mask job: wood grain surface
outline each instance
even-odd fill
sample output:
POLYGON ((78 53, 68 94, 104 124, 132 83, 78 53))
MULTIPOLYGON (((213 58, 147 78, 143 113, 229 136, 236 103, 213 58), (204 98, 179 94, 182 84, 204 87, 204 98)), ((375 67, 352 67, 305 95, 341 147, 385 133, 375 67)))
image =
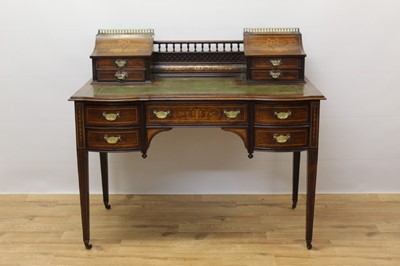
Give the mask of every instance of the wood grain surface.
POLYGON ((307 251, 304 241, 305 207, 305 198, 301 196, 297 209, 291 210, 291 195, 110 195, 111 210, 105 210, 100 195, 91 196, 91 237, 94 249, 88 251, 83 247, 78 195, 0 195, 0 265, 258 265, 400 265, 400 195, 362 194, 364 195, 317 195, 315 213, 313 249, 307 251))

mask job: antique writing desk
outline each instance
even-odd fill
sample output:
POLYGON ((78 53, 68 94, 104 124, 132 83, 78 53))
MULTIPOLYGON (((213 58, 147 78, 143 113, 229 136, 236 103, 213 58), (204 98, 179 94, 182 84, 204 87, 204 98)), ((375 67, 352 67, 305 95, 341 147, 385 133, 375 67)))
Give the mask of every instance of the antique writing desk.
MULTIPOLYGON (((76 136, 81 210, 84 243, 87 249, 91 248, 90 239, 89 208, 88 151, 99 152, 101 165, 104 205, 109 210, 107 153, 112 152, 140 151, 145 159, 151 142, 158 133, 178 127, 218 127, 235 134, 242 139, 250 159, 255 151, 268 151, 293 152, 293 184, 292 207, 296 208, 298 191, 300 152, 307 151, 307 185, 306 238, 307 248, 311 248, 313 225, 318 149, 320 100, 326 99, 310 82, 304 79, 304 56, 297 57, 287 54, 275 54, 263 51, 264 55, 256 55, 246 50, 246 40, 249 48, 253 43, 244 37, 244 49, 242 41, 211 41, 153 42, 149 36, 152 32, 111 32, 98 33, 99 38, 124 39, 124 45, 131 47, 151 45, 150 52, 137 54, 137 49, 131 55, 127 49, 103 55, 97 51, 98 43, 93 56, 93 78, 69 99, 75 102, 76 136), (203 48, 216 43, 216 48, 203 48)), ((282 30, 278 32, 265 29, 260 33, 256 32, 255 37, 267 37, 267 42, 278 39, 287 37, 294 32, 282 30)), ((265 45, 265 39, 256 40, 257 45, 265 45)), ((270 45, 274 51, 283 52, 276 46, 270 45)))

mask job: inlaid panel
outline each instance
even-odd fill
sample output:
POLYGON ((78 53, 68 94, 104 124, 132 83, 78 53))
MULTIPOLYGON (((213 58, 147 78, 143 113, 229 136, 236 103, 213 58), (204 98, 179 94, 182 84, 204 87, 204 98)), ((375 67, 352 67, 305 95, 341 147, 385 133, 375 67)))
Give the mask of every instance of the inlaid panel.
POLYGON ((150 104, 147 108, 147 124, 151 125, 152 124, 217 124, 221 125, 228 124, 247 123, 248 118, 247 111, 247 104, 177 104, 173 105, 165 104, 150 104))

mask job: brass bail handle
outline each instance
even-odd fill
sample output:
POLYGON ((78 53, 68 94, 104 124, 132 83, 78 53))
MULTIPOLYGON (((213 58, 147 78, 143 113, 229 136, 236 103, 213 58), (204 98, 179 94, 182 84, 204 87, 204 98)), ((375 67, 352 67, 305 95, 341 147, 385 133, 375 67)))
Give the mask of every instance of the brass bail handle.
POLYGON ((287 112, 276 112, 275 110, 274 115, 275 117, 281 120, 283 120, 287 119, 291 117, 292 113, 289 109, 287 112))
POLYGON ((103 114, 102 114, 104 118, 108 121, 113 121, 117 120, 120 116, 120 113, 118 111, 115 113, 106 113, 106 111, 104 111, 103 114))
POLYGON ((270 71, 269 75, 270 73, 270 75, 273 79, 277 79, 281 77, 281 72, 278 72, 270 71))
POLYGON ((117 71, 115 75, 116 78, 120 81, 126 80, 128 77, 128 73, 124 71, 117 71))
POLYGON ((126 65, 127 61, 126 59, 118 59, 115 61, 115 65, 118 67, 124 67, 126 65))
POLYGON ((273 137, 274 141, 280 144, 282 144, 287 143, 290 139, 290 135, 289 133, 285 135, 283 135, 273 134, 273 137))
POLYGON ((165 111, 160 111, 154 110, 153 113, 158 119, 165 119, 170 115, 170 111, 169 110, 165 111))
POLYGON ((273 67, 274 65, 276 67, 281 65, 282 61, 281 59, 271 59, 269 60, 273 67))
POLYGON ((119 142, 120 140, 121 142, 121 137, 120 135, 116 136, 108 136, 106 133, 104 136, 104 140, 109 144, 115 144, 119 142))
POLYGON ((224 110, 224 112, 223 112, 226 117, 230 119, 234 119, 238 117, 238 115, 242 112, 239 110, 232 110, 230 111, 224 110))

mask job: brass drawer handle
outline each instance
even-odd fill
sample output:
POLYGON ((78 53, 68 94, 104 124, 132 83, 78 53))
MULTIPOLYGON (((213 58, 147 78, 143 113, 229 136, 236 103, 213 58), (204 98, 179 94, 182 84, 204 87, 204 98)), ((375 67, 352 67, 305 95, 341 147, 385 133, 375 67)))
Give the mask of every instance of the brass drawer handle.
POLYGON ((269 60, 271 64, 275 67, 280 66, 282 62, 281 59, 271 59, 269 60))
POLYGON ((154 110, 153 113, 158 119, 163 119, 167 118, 170 114, 170 111, 169 110, 165 111, 160 111, 154 110))
POLYGON ((270 75, 273 79, 277 79, 281 77, 281 72, 278 72, 270 71, 269 75, 270 73, 270 75))
POLYGON ((234 110, 230 111, 224 110, 224 114, 227 118, 232 119, 234 119, 238 117, 238 115, 242 112, 239 110, 234 110))
POLYGON ((128 60, 122 59, 118 59, 115 61, 115 65, 118 67, 124 67, 126 65, 127 61, 128 60))
POLYGON ((120 135, 116 136, 111 136, 109 137, 106 133, 104 136, 105 141, 109 144, 115 144, 119 142, 120 140, 121 142, 121 137, 120 135))
POLYGON ((103 115, 104 118, 108 121, 113 121, 117 120, 120 116, 120 113, 118 111, 115 113, 107 113, 104 111, 102 115, 103 115))
POLYGON ((289 109, 287 112, 276 112, 275 110, 274 115, 275 117, 281 120, 283 120, 287 119, 291 117, 292 113, 289 109))
POLYGON ((273 137, 274 141, 280 144, 283 144, 289 141, 290 139, 290 134, 288 133, 287 135, 283 135, 273 134, 273 137))
POLYGON ((128 73, 124 71, 117 71, 115 75, 116 78, 120 81, 126 80, 128 77, 128 73))

